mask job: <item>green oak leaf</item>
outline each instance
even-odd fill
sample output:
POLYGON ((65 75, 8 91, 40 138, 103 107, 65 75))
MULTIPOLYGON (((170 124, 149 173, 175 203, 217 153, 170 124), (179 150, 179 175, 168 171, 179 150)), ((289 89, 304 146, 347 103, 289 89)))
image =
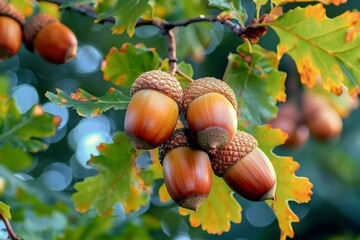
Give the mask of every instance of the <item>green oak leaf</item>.
POLYGON ((91 4, 96 3, 96 0, 64 0, 63 3, 61 3, 60 7, 63 8, 69 7, 74 5, 81 4, 91 4))
POLYGON ((236 19, 243 25, 247 18, 247 13, 245 9, 242 6, 241 0, 209 0, 209 6, 217 7, 218 8, 226 12, 230 13, 231 17, 236 19))
POLYGON ((18 147, 8 144, 4 144, 0 149, 0 164, 4 166, 8 169, 14 172, 20 172, 32 166, 33 160, 31 156, 28 153, 24 152, 22 148, 18 147))
POLYGON ((15 101, 11 98, 10 101, 0 101, 0 108, 5 111, 0 114, 0 143, 6 144, 10 144, 14 146, 19 147, 24 151, 34 153, 45 150, 47 148, 47 144, 41 141, 41 138, 49 137, 55 134, 60 119, 50 114, 43 112, 42 108, 38 105, 35 106, 23 115, 20 114, 16 108, 15 101), (7 106, 3 105, 7 104, 7 106))
POLYGON ((298 7, 285 13, 268 25, 279 35, 280 42, 277 47, 278 51, 278 58, 280 58, 286 53, 290 55, 294 60, 302 83, 311 89, 316 83, 321 83, 324 89, 332 92, 338 96, 342 93, 345 85, 348 89, 351 95, 357 94, 360 88, 360 34, 358 30, 360 27, 360 13, 355 11, 347 11, 340 15, 334 18, 327 18, 326 11, 322 4, 315 4, 302 8, 298 7))
POLYGON ((71 93, 70 95, 66 93, 60 89, 56 89, 57 95, 51 92, 47 92, 45 95, 53 102, 61 106, 68 107, 73 107, 77 112, 81 116, 90 117, 99 115, 108 110, 113 108, 118 110, 121 109, 126 109, 130 99, 130 97, 122 93, 121 91, 114 88, 109 88, 105 95, 101 97, 97 97, 89 93, 82 89, 77 89, 77 93, 71 93))
POLYGON ((285 82, 286 74, 277 70, 279 63, 277 59, 276 53, 268 51, 257 45, 253 45, 251 50, 247 44, 242 44, 237 49, 237 54, 230 54, 228 57, 229 61, 223 78, 233 89, 236 95, 238 104, 238 110, 240 117, 240 121, 245 125, 259 125, 262 120, 267 120, 275 117, 278 109, 276 105, 277 101, 286 101, 285 87, 284 84, 285 82))
POLYGON ((130 87, 134 81, 141 73, 155 69, 157 69, 161 64, 161 60, 158 54, 155 49, 146 48, 145 46, 140 44, 136 45, 133 45, 129 43, 124 43, 119 49, 113 48, 109 51, 104 60, 101 68, 105 80, 110 81, 116 85, 126 87, 130 87))
POLYGON ((134 35, 136 23, 139 17, 150 19, 153 13, 152 1, 146 0, 131 0, 121 1, 123 0, 111 1, 107 0, 105 1, 101 1, 97 3, 96 11, 98 14, 98 19, 100 20, 104 18, 111 17, 115 17, 115 22, 112 28, 114 34, 120 34, 126 31, 130 37, 134 35))
POLYGON ((100 216, 108 216, 112 214, 113 210, 113 205, 117 202, 121 202, 126 213, 138 210, 142 206, 146 205, 149 201, 154 173, 150 170, 136 167, 136 159, 137 155, 133 147, 128 140, 123 132, 119 132, 114 135, 114 143, 110 144, 101 143, 98 147, 100 154, 97 156, 92 156, 88 163, 100 172, 97 175, 86 178, 81 182, 76 183, 74 187, 78 191, 72 197, 76 210, 80 212, 86 212, 90 209, 95 209, 100 216))
POLYGON ((0 202, 0 212, 3 216, 5 218, 9 220, 11 220, 10 206, 6 204, 1 201, 0 202))

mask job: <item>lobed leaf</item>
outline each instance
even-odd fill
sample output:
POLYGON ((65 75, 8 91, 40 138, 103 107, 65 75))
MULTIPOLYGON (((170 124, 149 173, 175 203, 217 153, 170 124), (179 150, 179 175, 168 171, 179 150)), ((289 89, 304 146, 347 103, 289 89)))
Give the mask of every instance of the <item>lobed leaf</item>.
POLYGON ((339 5, 347 2, 347 0, 272 0, 270 1, 276 5, 279 5, 284 4, 290 2, 319 2, 325 4, 333 4, 337 6, 339 5))
MULTIPOLYGON (((230 230, 230 222, 239 223, 241 222, 241 214, 242 208, 234 197, 231 190, 225 183, 222 179, 213 175, 213 181, 210 194, 200 207, 197 212, 182 208, 179 208, 179 213, 184 216, 189 215, 189 219, 191 226, 196 227, 201 226, 201 228, 211 234, 221 234, 230 230)), ((166 196, 162 193, 162 198, 166 200, 166 196)))
POLYGON ((113 205, 117 202, 122 203, 126 213, 138 210, 142 206, 146 205, 149 201, 151 190, 151 186, 154 174, 152 170, 142 169, 136 167, 136 160, 137 154, 123 132, 119 132, 113 137, 114 143, 110 144, 101 143, 98 147, 100 154, 97 156, 92 156, 88 163, 100 172, 97 175, 86 178, 84 181, 76 183, 74 187, 77 191, 72 197, 76 210, 80 212, 86 212, 90 209, 95 209, 100 216, 108 216, 112 214, 113 210, 113 205))
POLYGON ((34 1, 32 0, 11 0, 10 2, 21 12, 23 13, 25 17, 28 17, 32 15, 34 11, 34 7, 33 5, 34 1))
MULTIPOLYGON (((246 10, 242 7, 241 1, 237 0, 209 0, 209 6, 217 7, 218 8, 230 14, 231 18, 237 19, 242 25, 244 25, 243 23, 245 22, 247 18, 247 14, 246 10)), ((260 0, 263 1, 265 0, 260 0)))
POLYGON ((34 153, 45 150, 47 148, 47 144, 41 141, 40 138, 49 137, 55 134, 60 119, 50 114, 44 112, 40 106, 36 105, 23 115, 20 114, 16 107, 15 102, 13 99, 0 100, 0 107, 3 111, 0 115, 0 143, 7 144, 21 148, 24 151, 34 153))
POLYGON ((96 3, 96 0, 64 0, 63 3, 61 3, 60 7, 63 8, 69 7, 70 6, 80 4, 92 4, 96 3))
POLYGON ((11 220, 10 206, 6 204, 1 201, 0 202, 0 212, 4 218, 7 218, 5 219, 11 220))
POLYGON ((285 87, 284 84, 285 82, 286 74, 277 70, 279 63, 275 53, 266 50, 257 45, 253 45, 251 50, 247 44, 242 44, 237 49, 237 54, 230 54, 228 57, 228 64, 223 78, 233 89, 237 98, 238 106, 238 110, 240 117, 240 121, 245 122, 251 125, 256 125, 260 124, 262 119, 270 119, 276 116, 278 109, 276 105, 277 101, 286 101, 285 87))
POLYGON ((130 87, 134 81, 141 73, 155 69, 157 69, 161 64, 161 60, 157 52, 153 49, 147 48, 143 45, 133 45, 129 43, 125 43, 118 49, 112 48, 106 56, 101 68, 105 80, 110 81, 116 85, 120 85, 126 87, 130 87))
POLYGON ((119 109, 126 109, 130 99, 130 97, 122 93, 121 91, 114 88, 110 88, 102 97, 97 97, 89 93, 82 89, 77 89, 77 93, 72 93, 69 95, 60 89, 56 89, 57 95, 51 92, 47 92, 45 95, 53 102, 61 106, 68 107, 73 107, 77 112, 81 116, 90 117, 99 115, 108 110, 113 108, 118 110, 119 109))
POLYGON ((273 148, 284 143, 286 139, 286 134, 279 129, 272 129, 269 124, 263 126, 259 126, 253 129, 252 134, 258 140, 259 146, 270 159, 274 167, 277 178, 276 194, 275 201, 269 200, 266 202, 273 210, 278 222, 281 233, 280 239, 286 239, 286 237, 294 237, 294 232, 292 226, 292 222, 299 222, 299 218, 291 209, 288 203, 290 201, 294 201, 298 203, 306 203, 310 201, 310 197, 312 194, 312 188, 313 186, 307 177, 299 177, 294 174, 299 168, 300 164, 289 157, 278 156, 272 152, 273 148))
POLYGON ((104 18, 111 17, 115 17, 115 22, 112 28, 114 34, 120 34, 126 31, 130 37, 134 35, 137 20, 141 17, 144 18, 152 18, 153 8, 151 4, 152 2, 148 0, 129 0, 125 1, 117 0, 115 1, 104 1, 98 2, 96 9, 100 20, 104 18))
POLYGON ((341 15, 331 19, 326 16, 326 11, 321 3, 316 5, 310 5, 305 8, 299 7, 284 14, 269 24, 276 32, 280 38, 280 42, 277 47, 278 51, 278 57, 281 58, 284 53, 288 53, 295 61, 300 77, 301 82, 310 88, 314 86, 319 81, 324 88, 338 95, 342 93, 344 84, 348 88, 351 95, 356 95, 360 88, 360 68, 358 67, 360 63, 359 57, 360 49, 360 13, 347 11, 341 15))
POLYGON ((32 162, 32 158, 27 152, 35 153, 46 149, 47 145, 40 138, 49 137, 55 134, 60 119, 44 112, 40 105, 36 105, 24 114, 21 114, 17 107, 14 99, 9 96, 10 85, 6 75, 0 75, 0 163, 9 169, 15 171, 21 171, 31 166, 32 162))
POLYGON ((54 17, 59 20, 60 20, 61 14, 59 10, 59 5, 55 3, 48 2, 44 2, 42 1, 38 3, 39 9, 41 13, 45 13, 50 15, 54 17))
POLYGON ((11 171, 15 172, 19 172, 27 169, 32 166, 33 161, 32 157, 21 148, 8 144, 4 144, 0 149, 0 164, 4 166, 11 171))

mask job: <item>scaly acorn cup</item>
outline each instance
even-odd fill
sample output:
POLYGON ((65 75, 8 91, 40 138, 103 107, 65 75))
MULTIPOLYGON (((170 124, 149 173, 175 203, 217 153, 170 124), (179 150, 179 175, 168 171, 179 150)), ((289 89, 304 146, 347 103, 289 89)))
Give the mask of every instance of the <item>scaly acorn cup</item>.
POLYGON ((216 149, 220 149, 226 146, 231 141, 235 134, 237 126, 237 105, 234 91, 224 82, 215 78, 210 77, 206 77, 194 81, 188 86, 184 92, 183 112, 189 127, 191 131, 194 135, 199 145, 205 150, 216 149))
POLYGON ((25 18, 21 12, 16 8, 12 5, 6 2, 0 1, 0 61, 4 60, 17 54, 21 46, 22 42, 22 29, 25 23, 25 18))
POLYGON ((164 179, 167 190, 172 199, 182 207, 196 211, 207 197, 210 191, 212 182, 212 171, 209 157, 207 153, 194 147, 190 134, 187 128, 179 128, 181 129, 176 129, 166 142, 159 147, 159 158, 163 168, 164 179))
POLYGON ((166 72, 158 70, 152 70, 142 74, 136 79, 131 88, 130 95, 132 96, 125 115, 124 130, 127 135, 137 149, 150 149, 155 148, 165 142, 172 133, 176 126, 183 98, 183 92, 179 81, 173 76, 166 72))
POLYGON ((276 182, 276 175, 271 162, 261 149, 257 147, 258 144, 256 139, 252 135, 242 131, 237 131, 237 132, 231 143, 221 150, 211 150, 209 154, 213 171, 217 176, 222 177, 227 184, 232 190, 248 200, 259 201, 275 198, 276 182))
POLYGON ((37 15, 33 16, 28 23, 26 23, 24 30, 24 41, 26 46, 30 51, 38 53, 39 55, 47 61, 54 64, 62 64, 67 62, 76 57, 77 53, 77 47, 78 43, 75 34, 66 26, 50 15, 42 13, 37 15))

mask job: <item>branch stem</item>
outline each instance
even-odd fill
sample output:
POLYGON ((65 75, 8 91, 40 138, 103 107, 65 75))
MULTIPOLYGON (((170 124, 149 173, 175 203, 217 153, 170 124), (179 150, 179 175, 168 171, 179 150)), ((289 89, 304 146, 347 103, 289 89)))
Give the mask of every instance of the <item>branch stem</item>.
POLYGON ((0 212, 0 217, 4 223, 7 229, 9 237, 10 238, 13 240, 20 240, 20 237, 17 236, 13 230, 9 220, 0 212))

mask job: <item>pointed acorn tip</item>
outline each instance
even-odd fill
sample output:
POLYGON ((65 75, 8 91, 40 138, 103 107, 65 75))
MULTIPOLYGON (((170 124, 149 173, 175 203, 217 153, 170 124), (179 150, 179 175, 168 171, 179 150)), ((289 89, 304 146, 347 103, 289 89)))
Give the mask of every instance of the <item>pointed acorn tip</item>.
POLYGON ((276 182, 273 187, 270 190, 260 197, 259 201, 271 200, 275 200, 276 184, 276 182))
POLYGON ((197 212, 202 203, 205 201, 208 195, 206 194, 202 194, 204 195, 193 195, 188 197, 183 200, 179 201, 178 203, 181 207, 192 210, 196 212, 197 212))

